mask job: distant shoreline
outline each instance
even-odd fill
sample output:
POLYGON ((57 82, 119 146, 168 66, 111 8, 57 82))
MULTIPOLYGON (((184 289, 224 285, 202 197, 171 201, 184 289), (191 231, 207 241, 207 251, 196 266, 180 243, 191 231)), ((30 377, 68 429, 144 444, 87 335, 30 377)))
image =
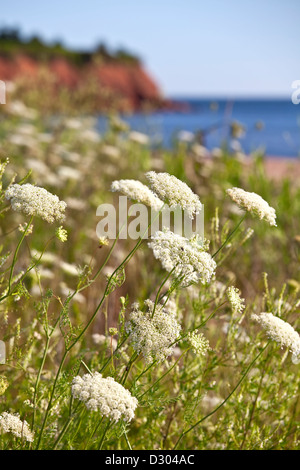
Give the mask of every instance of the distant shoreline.
POLYGON ((285 96, 273 95, 275 96, 256 95, 250 96, 252 95, 236 96, 209 96, 201 95, 197 96, 192 95, 190 96, 167 96, 166 99, 172 101, 178 102, 203 101, 214 102, 223 101, 221 102, 228 101, 260 101, 258 102, 265 101, 286 101, 291 102, 291 98, 290 95, 285 96))
MULTIPOLYGON (((300 185, 300 157, 270 156, 265 156, 263 161, 265 170, 269 178, 278 181, 284 178, 288 178, 295 181, 300 185)), ((250 161, 246 163, 252 164, 250 161)))

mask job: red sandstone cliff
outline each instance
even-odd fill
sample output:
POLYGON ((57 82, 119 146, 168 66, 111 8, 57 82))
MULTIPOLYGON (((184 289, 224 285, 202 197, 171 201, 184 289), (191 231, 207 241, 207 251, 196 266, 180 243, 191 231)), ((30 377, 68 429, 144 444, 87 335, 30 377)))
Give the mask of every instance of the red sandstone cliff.
POLYGON ((30 80, 33 85, 42 72, 47 74, 53 81, 58 86, 62 85, 74 90, 90 79, 96 80, 97 86, 99 85, 99 90, 104 89, 109 90, 125 100, 129 109, 136 110, 141 108, 145 104, 158 108, 168 106, 168 103, 162 98, 161 93, 157 85, 140 64, 119 64, 116 62, 90 62, 80 67, 78 67, 62 57, 42 62, 36 60, 22 53, 11 58, 1 55, 0 51, 0 79, 6 81, 16 81, 24 78, 30 80))

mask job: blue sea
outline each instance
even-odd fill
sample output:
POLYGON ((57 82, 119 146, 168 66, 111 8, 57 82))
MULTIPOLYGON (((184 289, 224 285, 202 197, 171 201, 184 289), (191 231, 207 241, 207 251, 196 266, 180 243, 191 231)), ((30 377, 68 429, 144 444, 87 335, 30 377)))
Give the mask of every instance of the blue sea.
MULTIPOLYGON (((178 103, 180 110, 162 111, 147 114, 137 113, 121 117, 130 124, 131 129, 147 134, 150 138, 153 146, 171 147, 175 140, 184 140, 188 142, 198 138, 201 132, 201 142, 210 150, 225 143, 234 149, 243 151, 247 154, 260 148, 269 156, 300 157, 300 104, 295 106, 290 99, 193 99, 177 98, 173 100, 178 103), (233 121, 243 128, 243 134, 233 137, 231 131, 233 121)), ((99 117, 99 131, 103 130, 104 120, 99 117)))

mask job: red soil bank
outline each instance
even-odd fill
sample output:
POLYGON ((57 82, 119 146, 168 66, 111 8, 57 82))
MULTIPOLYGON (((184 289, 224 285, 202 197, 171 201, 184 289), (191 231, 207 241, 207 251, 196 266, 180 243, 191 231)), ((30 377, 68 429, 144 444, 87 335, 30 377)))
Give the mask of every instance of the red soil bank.
POLYGON ((63 58, 55 58, 44 63, 36 60, 28 56, 20 54, 12 58, 5 57, 0 55, 0 79, 6 81, 13 81, 23 77, 29 78, 34 81, 43 70, 52 76, 55 83, 63 85, 74 89, 86 80, 90 78, 96 79, 99 83, 99 87, 105 87, 125 98, 132 110, 140 109, 144 103, 148 103, 157 108, 166 108, 171 107, 171 104, 163 98, 157 85, 140 64, 124 64, 99 62, 99 64, 91 62, 79 67, 63 58))

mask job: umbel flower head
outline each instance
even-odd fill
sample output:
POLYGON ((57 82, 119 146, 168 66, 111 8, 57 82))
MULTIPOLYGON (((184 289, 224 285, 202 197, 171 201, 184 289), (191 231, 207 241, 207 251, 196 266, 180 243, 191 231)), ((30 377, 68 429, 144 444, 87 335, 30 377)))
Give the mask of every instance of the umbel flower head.
POLYGON ((184 276, 181 285, 184 286, 199 282, 204 283, 209 282, 214 274, 216 268, 216 264, 210 254, 205 251, 202 245, 198 244, 197 239, 188 239, 172 232, 165 228, 163 231, 157 231, 151 239, 152 240, 148 245, 153 251, 155 258, 160 260, 164 269, 171 273, 172 269, 175 276, 184 276))
POLYGON ((202 208, 202 205, 198 196, 190 189, 188 185, 174 176, 167 173, 158 173, 151 171, 145 174, 150 183, 152 191, 162 200, 172 208, 179 206, 184 210, 188 212, 190 218, 193 219, 195 215, 199 213, 202 208))
POLYGON ((11 204, 13 210, 24 213, 26 215, 32 216, 32 215, 40 217, 49 223, 53 223, 55 221, 62 221, 65 217, 64 212, 66 208, 66 204, 64 201, 60 201, 58 197, 52 194, 43 188, 32 185, 28 183, 23 185, 15 184, 9 186, 5 193, 6 199, 10 200, 11 204))
POLYGON ((240 208, 249 212, 257 216, 261 219, 265 220, 272 226, 276 226, 276 214, 275 209, 270 206, 262 197, 257 194, 253 192, 247 192, 240 188, 235 187, 233 188, 227 189, 227 193, 230 197, 240 208))
POLYGON ((165 308, 160 304, 157 304, 153 316, 154 303, 150 300, 145 300, 146 313, 142 312, 138 303, 134 303, 128 321, 125 326, 126 330, 130 335, 130 340, 135 351, 143 354, 146 364, 150 363, 154 360, 161 362, 171 355, 176 347, 175 340, 178 338, 181 328, 176 319, 176 311, 165 308))
POLYGON ((76 398, 85 403, 85 405, 89 410, 98 411, 104 416, 109 418, 114 421, 118 421, 123 418, 125 421, 129 421, 133 419, 135 410, 137 406, 138 402, 136 398, 132 396, 130 392, 117 382, 111 377, 103 378, 101 373, 95 372, 91 374, 86 374, 81 377, 77 376, 73 379, 71 389, 73 397, 76 398))
POLYGON ((112 192, 118 191, 125 195, 130 199, 146 205, 152 208, 157 211, 161 209, 163 205, 163 201, 160 200, 149 188, 139 181, 135 180, 125 179, 127 180, 121 180, 113 181, 111 188, 112 192))
POLYGON ((196 330, 192 332, 189 332, 187 338, 192 348, 194 353, 199 355, 200 356, 205 356, 208 350, 209 351, 210 349, 209 342, 202 333, 198 334, 198 330, 196 330))
POLYGON ((296 364, 300 362, 300 336, 289 323, 272 314, 272 313, 263 312, 258 315, 256 314, 252 314, 251 318, 258 322, 263 328, 271 339, 277 342, 282 348, 287 347, 292 354, 292 362, 296 364))
POLYGON ((227 288, 226 293, 232 309, 234 313, 242 313, 245 307, 244 300, 244 299, 240 297, 240 290, 235 287, 231 286, 227 288))
POLYGON ((22 421, 18 414, 12 414, 7 412, 3 412, 0 416, 0 431, 6 433, 10 432, 17 437, 22 438, 29 442, 33 442, 34 438, 34 433, 30 429, 26 420, 22 421))

